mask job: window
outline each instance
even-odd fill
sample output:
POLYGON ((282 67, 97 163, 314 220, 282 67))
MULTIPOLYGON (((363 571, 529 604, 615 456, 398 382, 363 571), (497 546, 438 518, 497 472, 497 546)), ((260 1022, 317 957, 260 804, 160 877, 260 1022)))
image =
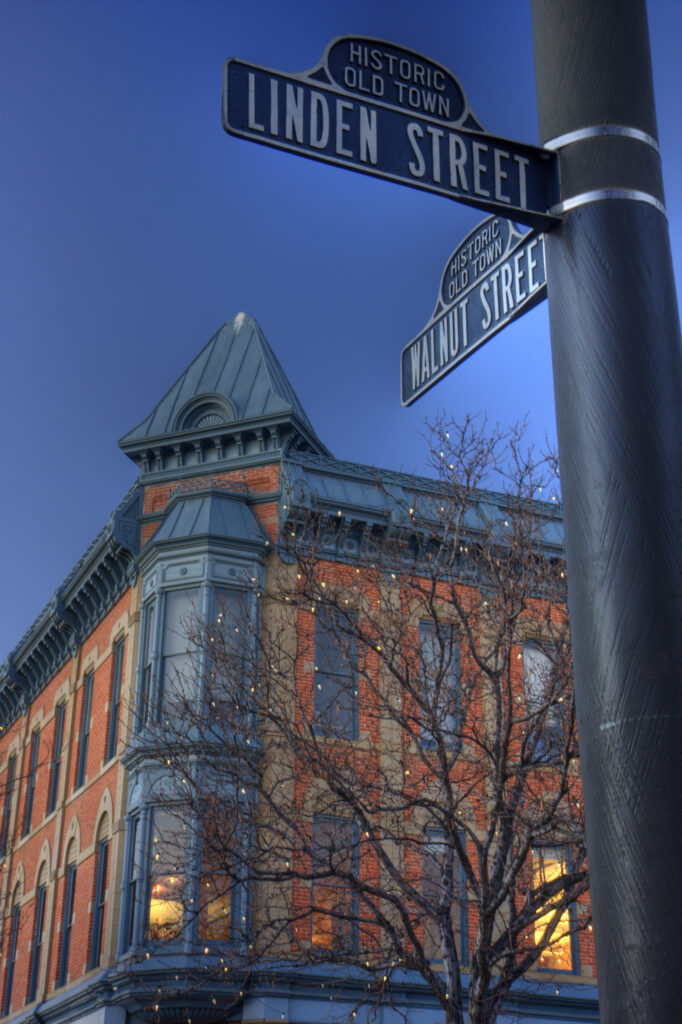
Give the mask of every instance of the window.
POLYGON ((153 818, 153 823, 149 905, 148 910, 148 934, 150 939, 163 941, 180 938, 182 933, 184 905, 185 859, 187 840, 187 829, 178 816, 163 808, 155 808, 153 818))
MULTIPOLYGON (((540 953, 538 964, 542 969, 572 971, 578 968, 578 951, 575 930, 575 906, 569 906, 562 911, 554 930, 550 945, 540 953)), ((567 859, 562 849, 552 848, 534 849, 532 857, 533 881, 536 888, 549 883, 561 877, 567 869, 567 859)), ((562 893, 558 893, 547 901, 548 911, 536 920, 534 928, 535 943, 540 946, 544 940, 545 930, 556 912, 551 906, 561 900, 562 893)))
POLYGON ((232 937, 231 920, 231 910, 232 866, 225 863, 225 852, 222 838, 224 834, 221 810, 217 808, 214 814, 213 809, 215 805, 212 801, 207 801, 204 823, 202 862, 202 871, 200 884, 198 936, 200 940, 228 940, 232 937))
POLYGON ((330 611, 323 609, 316 615, 315 628, 314 725, 324 735, 355 739, 358 733, 357 644, 354 638, 345 635, 341 623, 330 611))
POLYGON ((53 756, 51 771, 50 785, 47 810, 48 814, 52 813, 56 806, 58 794, 65 721, 66 706, 65 702, 61 702, 56 708, 55 721, 55 732, 53 756))
POLYGON ((165 618, 163 636, 162 701, 166 708, 181 710, 183 700, 195 693, 192 680, 194 651, 196 651, 189 635, 193 619, 197 613, 198 590, 186 590, 168 591, 165 600, 165 618))
POLYGON ((94 676, 94 672, 90 672, 86 677, 83 688, 81 723, 81 729, 75 788, 79 788, 84 784, 86 777, 86 772, 90 725, 94 676))
POLYGON ((352 889, 350 879, 342 876, 356 874, 358 867, 358 829, 354 823, 344 820, 321 817, 315 819, 313 825, 313 873, 315 877, 312 888, 312 944, 318 947, 338 952, 351 951, 357 946, 357 898, 352 889))
POLYGON ((100 963, 103 935, 103 928, 106 893, 108 854, 108 839, 103 839, 98 843, 97 852, 96 887, 91 940, 90 968, 98 967, 100 963))
POLYGON ((423 702, 420 743, 424 747, 436 747, 437 738, 441 737, 448 749, 459 750, 461 746, 461 678, 459 645, 456 632, 452 624, 421 621, 419 627, 420 668, 423 687, 423 702))
MULTIPOLYGON (((424 834, 422 847, 423 867, 423 895, 431 904, 434 913, 424 916, 424 949, 427 956, 434 959, 443 959, 438 913, 441 905, 450 913, 457 951, 462 964, 468 961, 468 920, 466 896, 466 876, 453 844, 448 843, 444 831, 437 829, 427 829, 424 834), (450 862, 450 871, 446 872, 450 862)), ((461 841, 465 842, 464 836, 460 835, 461 841)))
POLYGON ((553 700, 552 662, 546 653, 534 644, 523 644, 523 665, 527 712, 538 716, 538 735, 535 754, 541 759, 548 760, 561 744, 562 736, 560 706, 554 703, 545 709, 545 705, 553 700))
POLYGON ((119 946, 119 952, 123 952, 131 947, 135 941, 135 930, 137 915, 138 887, 138 873, 137 842, 140 818, 136 816, 130 819, 127 840, 126 863, 126 871, 124 887, 124 907, 122 916, 119 946))
POLYGON ((8 764, 6 778, 5 802, 2 826, 2 832, 0 836, 0 856, 4 856, 6 852, 11 818, 12 802, 15 777, 16 767, 16 755, 12 755, 9 759, 8 764))
MULTIPOLYGON (((39 977, 43 935, 44 916, 46 896, 46 883, 39 884, 36 900, 35 918, 33 944, 28 993, 28 1002, 32 1002, 36 997, 39 977)), ((45 875, 44 869, 40 874, 45 875)))
POLYGON ((107 743, 106 760, 110 760, 115 756, 118 739, 118 734, 121 694, 121 686, 123 667, 125 640, 121 639, 116 644, 114 650, 114 663, 109 726, 107 743))
POLYGON ((64 909, 62 925, 61 946, 57 982, 57 986, 64 986, 68 979, 68 972, 71 934, 73 918, 76 871, 76 864, 73 860, 68 866, 65 879, 65 888, 64 909))
POLYGON ((5 990, 3 1004, 3 1016, 8 1015, 11 1009, 12 993, 15 966, 17 955, 17 949, 20 921, 20 906, 17 895, 15 897, 11 920, 10 939, 5 980, 5 990))
POLYGON ((149 710, 152 676, 152 654, 154 639, 154 633, 156 613, 156 604, 152 603, 144 609, 144 617, 141 671, 139 685, 136 727, 140 731, 146 724, 149 710))
POLYGON ((33 806, 34 799, 40 740, 40 729, 36 729, 32 735, 31 746, 31 750, 27 783, 26 802, 25 808, 23 830, 22 834, 25 836, 30 832, 33 806))

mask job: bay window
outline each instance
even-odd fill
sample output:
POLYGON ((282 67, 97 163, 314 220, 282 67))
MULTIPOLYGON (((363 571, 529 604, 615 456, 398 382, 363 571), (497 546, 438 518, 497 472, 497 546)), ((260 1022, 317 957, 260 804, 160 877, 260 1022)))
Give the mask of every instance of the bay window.
POLYGON ((153 814, 148 914, 148 937, 153 940, 168 940, 181 938, 185 903, 185 880, 188 828, 179 816, 164 808, 156 807, 153 814))

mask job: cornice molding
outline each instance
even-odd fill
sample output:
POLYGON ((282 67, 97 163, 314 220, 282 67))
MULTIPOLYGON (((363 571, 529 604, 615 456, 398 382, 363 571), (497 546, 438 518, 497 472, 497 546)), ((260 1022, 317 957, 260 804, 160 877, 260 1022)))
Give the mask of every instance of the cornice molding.
POLYGON ((23 712, 31 702, 70 658, 75 657, 79 646, 127 589, 134 583, 137 575, 136 557, 139 551, 140 527, 138 517, 143 491, 136 481, 64 582, 59 586, 46 606, 21 640, 9 654, 0 668, 0 724, 4 729, 23 712))

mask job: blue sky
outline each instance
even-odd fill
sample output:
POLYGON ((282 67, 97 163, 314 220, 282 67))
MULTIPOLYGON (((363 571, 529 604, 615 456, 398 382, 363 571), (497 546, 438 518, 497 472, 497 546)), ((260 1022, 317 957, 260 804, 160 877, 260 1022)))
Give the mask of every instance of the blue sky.
MULTIPOLYGON (((443 267, 454 247, 485 215, 448 200, 227 137, 220 125, 221 66, 229 55, 291 73, 314 67, 333 36, 355 33, 394 41, 438 60, 456 74, 478 119, 491 134, 538 143, 529 5, 521 0, 426 0, 421 5, 401 0, 5 0, 2 4, 1 390, 0 657, 18 641, 136 477, 135 467, 118 449, 117 440, 143 417, 221 323, 243 310, 258 319, 323 441, 338 457, 412 471, 425 469, 424 423, 443 408, 456 417, 479 411, 506 425, 529 414, 536 443, 555 434, 546 302, 506 329, 408 410, 399 403, 399 355, 433 312, 443 267)), ((649 0, 648 8, 666 194, 678 283, 682 272, 682 60, 682 6, 678 0, 649 0)))

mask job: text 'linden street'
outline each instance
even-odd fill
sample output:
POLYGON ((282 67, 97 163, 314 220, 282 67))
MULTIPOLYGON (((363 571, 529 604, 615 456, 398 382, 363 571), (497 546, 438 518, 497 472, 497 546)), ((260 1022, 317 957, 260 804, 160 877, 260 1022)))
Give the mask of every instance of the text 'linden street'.
POLYGON ((485 137, 456 132, 425 121, 408 120, 408 115, 399 115, 403 139, 397 139, 394 111, 365 105, 309 86, 250 71, 248 75, 248 132, 287 142, 292 149, 297 145, 314 153, 375 168, 403 180, 413 180, 458 194, 487 199, 527 209, 527 176, 528 158, 484 141, 485 137), (385 122, 386 152, 381 148, 385 122))

